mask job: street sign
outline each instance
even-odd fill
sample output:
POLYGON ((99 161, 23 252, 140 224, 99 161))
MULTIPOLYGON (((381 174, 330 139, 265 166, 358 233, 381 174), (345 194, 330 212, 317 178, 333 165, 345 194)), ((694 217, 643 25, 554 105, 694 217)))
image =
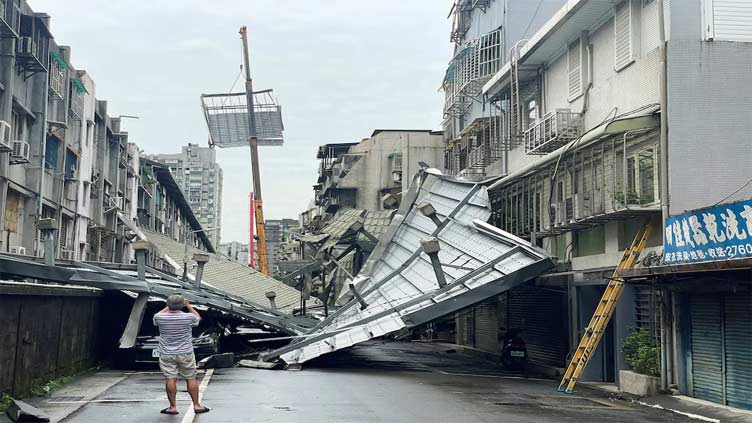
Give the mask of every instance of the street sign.
POLYGON ((706 261, 712 261, 752 257, 752 200, 738 202, 699 210, 668 218, 664 228, 665 233, 664 260, 667 264, 673 264, 706 261))

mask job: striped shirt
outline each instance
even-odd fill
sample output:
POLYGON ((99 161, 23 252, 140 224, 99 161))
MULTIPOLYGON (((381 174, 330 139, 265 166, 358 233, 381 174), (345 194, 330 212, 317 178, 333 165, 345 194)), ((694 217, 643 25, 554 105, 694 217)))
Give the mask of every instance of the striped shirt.
POLYGON ((199 318, 192 314, 179 311, 177 312, 171 311, 156 313, 153 318, 154 325, 158 327, 160 333, 158 350, 160 355, 168 355, 189 354, 193 353, 193 348, 192 327, 199 325, 199 318))

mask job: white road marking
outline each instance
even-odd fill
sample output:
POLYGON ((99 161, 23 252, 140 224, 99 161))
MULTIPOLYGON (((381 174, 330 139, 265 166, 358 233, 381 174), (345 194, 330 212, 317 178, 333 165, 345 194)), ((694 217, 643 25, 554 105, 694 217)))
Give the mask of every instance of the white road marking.
MULTIPOLYGON (((201 402, 204 393, 209 383, 214 372, 214 369, 208 369, 205 373, 203 378, 199 386, 199 403, 201 402)), ((181 423, 192 423, 195 417, 195 413, 193 407, 192 403, 182 420, 181 423)))
POLYGON ((722 422, 719 419, 711 418, 691 413, 684 412, 668 408, 665 408, 660 405, 656 404, 650 404, 640 401, 636 401, 637 404, 648 407, 658 409, 665 410, 681 415, 685 416, 691 419, 714 423, 718 423, 722 422))

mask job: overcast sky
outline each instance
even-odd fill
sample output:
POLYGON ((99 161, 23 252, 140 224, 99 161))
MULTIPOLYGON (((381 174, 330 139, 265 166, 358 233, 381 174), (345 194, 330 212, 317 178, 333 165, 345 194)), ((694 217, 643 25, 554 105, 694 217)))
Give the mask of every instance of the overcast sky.
MULTIPOLYGON (((254 90, 273 88, 282 107, 285 130, 285 146, 261 148, 262 188, 266 218, 296 218, 312 199, 317 167, 315 148, 322 143, 359 141, 377 128, 440 129, 442 94, 437 91, 452 49, 449 42, 448 1, 426 0, 388 0, 370 1, 336 0, 28 0, 34 10, 52 15, 52 31, 58 44, 72 47, 72 65, 89 72, 95 81, 97 98, 108 101, 110 115, 127 114, 141 117, 124 123, 133 141, 148 153, 177 152, 187 141, 206 145, 207 129, 200 107, 200 94, 227 92, 238 74, 242 56, 238 30, 241 25, 249 26, 254 90)), ((224 171, 222 240, 248 241, 248 194, 251 188, 248 150, 242 149, 218 150, 218 159, 224 171)), ((240 80, 235 91, 244 89, 240 80)))

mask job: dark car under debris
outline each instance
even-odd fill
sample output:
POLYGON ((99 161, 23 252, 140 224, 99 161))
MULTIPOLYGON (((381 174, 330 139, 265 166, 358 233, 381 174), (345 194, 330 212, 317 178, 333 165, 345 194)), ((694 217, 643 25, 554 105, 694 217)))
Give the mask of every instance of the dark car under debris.
MULTIPOLYGON (((118 350, 116 356, 118 368, 132 368, 142 366, 153 366, 158 364, 159 358, 158 352, 159 334, 158 328, 153 325, 153 316, 163 308, 165 304, 163 300, 154 299, 148 302, 140 330, 134 347, 118 350)), ((202 319, 198 326, 193 328, 193 340, 194 350, 197 360, 219 353, 221 340, 230 331, 222 321, 221 313, 201 306, 194 306, 201 315, 202 319)))

